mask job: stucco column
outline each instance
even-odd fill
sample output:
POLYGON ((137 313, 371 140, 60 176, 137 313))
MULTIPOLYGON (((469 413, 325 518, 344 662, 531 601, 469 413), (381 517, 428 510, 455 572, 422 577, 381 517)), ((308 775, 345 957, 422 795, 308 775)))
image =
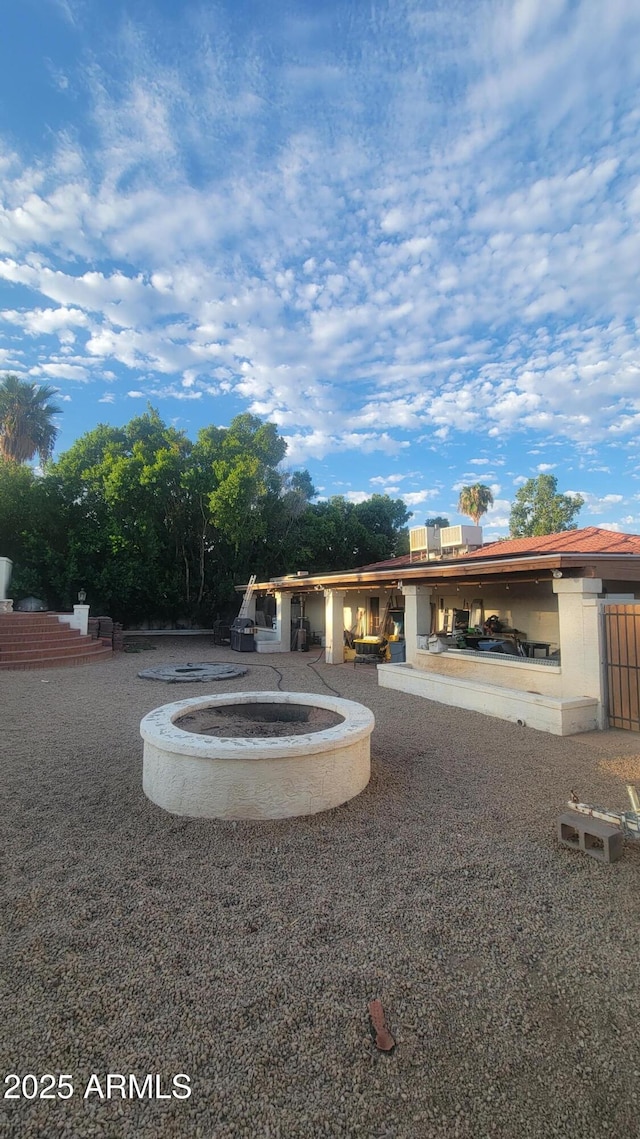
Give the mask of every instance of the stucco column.
POLYGON ((88 635, 88 625, 90 606, 86 604, 75 604, 73 608, 74 618, 74 623, 72 627, 78 628, 82 635, 88 635))
POLYGON ((595 697, 602 703, 601 654, 600 649, 598 596, 602 591, 602 581, 598 579, 576 578, 553 579, 553 590, 558 598, 560 660, 562 672, 562 697, 595 697))
POLYGON ((326 645, 325 662, 331 664, 344 663, 344 601, 345 591, 328 589, 324 591, 325 599, 325 637, 326 645))
POLYGON ((11 612, 13 603, 12 600, 7 598, 7 591, 11 577, 12 567, 12 561, 6 557, 0 557, 0 612, 11 612))
POLYGON ((283 651, 289 651, 291 639, 291 608, 292 594, 288 592, 275 591, 276 611, 276 637, 277 641, 281 642, 283 651))
POLYGON ((428 637, 431 627, 431 610, 430 605, 432 593, 432 589, 425 585, 417 583, 408 583, 402 585, 402 591, 405 601, 405 633, 406 659, 407 663, 415 663, 417 650, 417 636, 426 634, 428 637))

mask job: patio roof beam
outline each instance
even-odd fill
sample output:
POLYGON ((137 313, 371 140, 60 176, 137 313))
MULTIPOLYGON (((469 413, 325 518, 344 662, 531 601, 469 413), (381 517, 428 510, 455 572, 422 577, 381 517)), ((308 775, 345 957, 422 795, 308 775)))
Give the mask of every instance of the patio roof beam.
MULTIPOLYGON (((317 587, 324 589, 338 588, 345 589, 396 586, 398 581, 421 581, 434 585, 447 579, 499 579, 508 576, 513 580, 519 573, 552 574, 555 569, 567 576, 640 581, 640 559, 637 555, 577 554, 553 554, 499 559, 493 558, 460 561, 422 563, 377 570, 351 571, 313 575, 303 579, 278 579, 256 584, 255 589, 262 591, 308 592, 317 587)), ((246 586, 238 585, 235 590, 243 592, 246 586)))

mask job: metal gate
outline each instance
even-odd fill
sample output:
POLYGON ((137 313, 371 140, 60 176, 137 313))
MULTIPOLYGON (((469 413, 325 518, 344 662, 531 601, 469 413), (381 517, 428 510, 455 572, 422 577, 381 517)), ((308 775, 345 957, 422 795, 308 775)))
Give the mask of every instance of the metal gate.
POLYGON ((640 604, 610 604, 604 606, 604 619, 608 700, 608 722, 610 727, 640 731, 640 604))

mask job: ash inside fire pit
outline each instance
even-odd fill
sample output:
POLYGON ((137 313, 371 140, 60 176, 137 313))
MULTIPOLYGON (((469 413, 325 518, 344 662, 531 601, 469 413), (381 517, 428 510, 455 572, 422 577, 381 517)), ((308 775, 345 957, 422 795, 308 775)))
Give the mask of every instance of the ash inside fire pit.
POLYGON ((237 704, 213 708, 202 708, 174 720, 175 727, 191 733, 229 738, 281 737, 320 732, 344 722, 344 717, 328 709, 307 705, 261 703, 237 704))

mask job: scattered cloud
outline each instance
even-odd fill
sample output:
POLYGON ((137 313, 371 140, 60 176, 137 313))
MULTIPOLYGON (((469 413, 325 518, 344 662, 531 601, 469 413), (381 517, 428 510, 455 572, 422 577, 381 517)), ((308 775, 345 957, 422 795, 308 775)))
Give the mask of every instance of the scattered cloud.
POLYGON ((437 498, 440 492, 437 490, 423 490, 415 492, 405 492, 401 494, 401 496, 407 507, 413 507, 432 499, 437 498))
MULTIPOLYGON (((640 8, 591 0, 449 5, 446 22, 422 5, 354 6, 347 23, 338 0, 324 4, 312 20, 274 0, 247 30, 240 6, 133 9, 124 22, 78 0, 48 0, 47 100, 34 89, 33 107, 14 107, 5 76, 6 137, 0 140, 0 363, 23 374, 60 380, 74 395, 62 430, 74 436, 94 425, 95 405, 151 398, 168 419, 180 408, 189 431, 247 410, 275 423, 288 442, 288 463, 320 470, 329 490, 357 464, 361 484, 414 498, 441 481, 445 461, 458 481, 492 481, 507 462, 517 470, 525 453, 539 457, 535 471, 584 477, 596 504, 620 483, 620 449, 636 440, 640 426, 639 223, 636 92, 640 79, 640 8)), ((34 50, 24 65, 42 69, 34 50)), ((10 19, 25 20, 19 4, 10 19)))

